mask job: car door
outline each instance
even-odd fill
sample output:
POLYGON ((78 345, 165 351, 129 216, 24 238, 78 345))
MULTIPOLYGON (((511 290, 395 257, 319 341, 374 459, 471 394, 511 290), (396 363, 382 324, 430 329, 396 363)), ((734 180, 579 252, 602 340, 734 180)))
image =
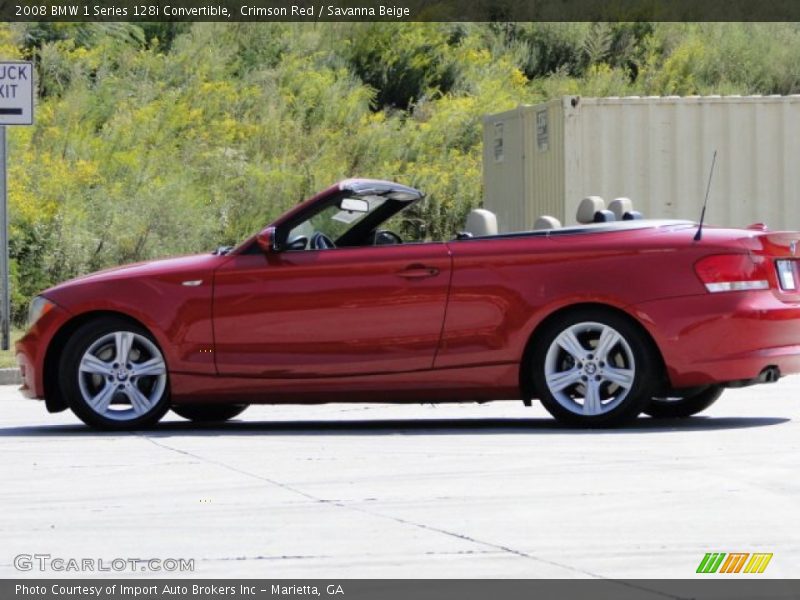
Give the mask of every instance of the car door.
POLYGON ((442 242, 388 246, 343 248, 309 251, 288 251, 266 255, 259 252, 234 256, 216 272, 213 310, 216 366, 220 375, 276 378, 304 378, 371 374, 431 369, 442 331, 450 280, 451 260, 447 245, 442 242))

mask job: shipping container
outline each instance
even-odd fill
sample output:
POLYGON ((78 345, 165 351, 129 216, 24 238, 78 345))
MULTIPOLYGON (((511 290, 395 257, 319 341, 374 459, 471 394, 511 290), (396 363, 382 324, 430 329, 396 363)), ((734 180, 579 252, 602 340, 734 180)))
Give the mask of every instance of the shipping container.
POLYGON ((800 95, 786 96, 620 97, 598 98, 565 97, 535 106, 520 106, 513 110, 484 117, 483 159, 484 207, 496 213, 501 231, 531 230, 538 216, 551 215, 565 224, 574 224, 577 207, 583 196, 602 196, 607 203, 616 197, 627 197, 646 218, 699 219, 714 151, 718 153, 709 200, 707 223, 739 227, 763 221, 772 229, 800 229, 800 95))

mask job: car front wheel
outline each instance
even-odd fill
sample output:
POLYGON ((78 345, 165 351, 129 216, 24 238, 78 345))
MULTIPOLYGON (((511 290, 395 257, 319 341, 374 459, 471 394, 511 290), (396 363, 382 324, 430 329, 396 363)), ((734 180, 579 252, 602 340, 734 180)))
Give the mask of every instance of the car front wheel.
POLYGON ((190 421, 203 423, 214 422, 221 422, 226 421, 235 417, 242 413, 249 406, 245 404, 202 405, 199 404, 189 404, 185 405, 176 405, 172 406, 172 411, 176 414, 190 421))
POLYGON ((653 398, 642 411, 654 418, 686 418, 701 412, 709 407, 720 398, 724 390, 722 386, 713 385, 688 393, 680 397, 653 398))
POLYGON ((547 410, 561 422, 577 427, 608 427, 621 425, 637 417, 651 397, 660 373, 660 362, 651 342, 631 320, 617 313, 600 309, 586 309, 573 311, 557 317, 536 334, 535 349, 532 355, 532 381, 535 392, 547 410))
POLYGON ((117 430, 134 429, 152 425, 162 417, 169 407, 168 372, 163 354, 150 334, 140 326, 119 318, 108 317, 92 321, 80 327, 68 341, 61 356, 59 380, 61 391, 74 413, 87 424, 100 429, 117 430))

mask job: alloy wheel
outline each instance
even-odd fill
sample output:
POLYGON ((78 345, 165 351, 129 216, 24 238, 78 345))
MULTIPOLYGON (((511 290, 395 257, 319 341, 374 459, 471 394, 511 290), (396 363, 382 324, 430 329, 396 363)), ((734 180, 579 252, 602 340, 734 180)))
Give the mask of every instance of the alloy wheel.
POLYGON ((636 376, 636 363, 632 349, 627 340, 615 329, 607 324, 596 322, 581 322, 570 326, 557 335, 548 348, 544 363, 544 380, 553 398, 564 408, 575 414, 591 417, 609 413, 623 403, 633 387, 636 376))
POLYGON ((167 371, 165 361, 158 347, 145 336, 131 331, 115 331, 101 336, 89 346, 83 354, 78 366, 78 380, 80 392, 87 406, 101 417, 121 422, 139 419, 152 411, 163 397, 167 382, 167 371))

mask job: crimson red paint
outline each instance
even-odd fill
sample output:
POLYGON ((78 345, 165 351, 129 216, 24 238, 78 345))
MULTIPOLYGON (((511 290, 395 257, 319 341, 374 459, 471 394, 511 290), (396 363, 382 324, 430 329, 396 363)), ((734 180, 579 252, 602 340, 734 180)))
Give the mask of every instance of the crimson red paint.
MULTIPOLYGON (((73 325, 101 313, 117 313, 138 321, 154 335, 168 366, 173 403, 207 402, 450 401, 522 398, 527 392, 524 379, 526 348, 537 343, 537 328, 558 312, 580 305, 602 305, 625 315, 650 335, 665 366, 667 384, 674 388, 754 380, 767 367, 777 367, 782 375, 800 372, 800 292, 781 290, 774 267, 775 258, 790 258, 800 233, 706 227, 702 241, 692 241, 697 226, 687 222, 641 221, 530 233, 415 244, 358 245, 316 250, 262 252, 252 237, 228 254, 185 257, 121 267, 67 282, 42 293, 57 306, 39 319, 16 346, 27 396, 47 399, 52 410, 60 409, 53 366, 73 325), (704 284, 757 277, 769 280, 767 289, 711 293, 704 284)), ((278 230, 343 191, 334 185, 271 224, 278 230)))

